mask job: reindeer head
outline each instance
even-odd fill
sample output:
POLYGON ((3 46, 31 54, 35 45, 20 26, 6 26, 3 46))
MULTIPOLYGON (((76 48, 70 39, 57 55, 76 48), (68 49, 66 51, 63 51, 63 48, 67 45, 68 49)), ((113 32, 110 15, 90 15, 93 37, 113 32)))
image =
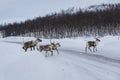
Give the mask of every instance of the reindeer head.
POLYGON ((96 37, 96 41, 100 42, 101 40, 97 38, 96 37))
POLYGON ((51 45, 56 45, 55 42, 51 42, 51 45))
POLYGON ((37 41, 42 42, 42 40, 38 38, 37 37, 37 41))
POLYGON ((61 47, 60 43, 57 43, 55 44, 59 47, 61 47))

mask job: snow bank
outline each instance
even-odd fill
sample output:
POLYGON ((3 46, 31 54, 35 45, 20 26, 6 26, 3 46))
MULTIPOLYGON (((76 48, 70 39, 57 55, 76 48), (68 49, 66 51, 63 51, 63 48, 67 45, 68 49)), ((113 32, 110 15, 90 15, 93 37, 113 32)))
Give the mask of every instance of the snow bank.
MULTIPOLYGON (((88 38, 82 37, 71 39, 65 38, 67 39, 52 39, 52 42, 60 42, 61 46, 60 50, 59 48, 60 54, 59 56, 55 50, 54 52, 54 56, 44 57, 45 52, 40 52, 36 50, 34 51, 30 51, 30 48, 26 53, 22 48, 22 44, 24 38, 24 41, 35 40, 35 38, 29 37, 9 37, 1 39, 0 40, 0 80, 118 80, 120 79, 119 74, 120 76, 120 66, 119 62, 120 58, 120 51, 119 49, 120 45, 120 41, 117 36, 108 36, 101 38, 101 41, 98 46, 98 52, 94 53, 88 52, 86 55, 85 50, 86 41, 90 40, 94 40, 94 38, 88 38), (113 65, 112 59, 117 60, 119 61, 113 65), (102 58, 99 56, 107 57, 112 60, 109 60, 111 61, 102 58), (20 44, 14 44, 17 42, 22 43, 20 44)), ((43 41, 38 45, 50 44, 50 40, 46 39, 42 39, 43 41)))

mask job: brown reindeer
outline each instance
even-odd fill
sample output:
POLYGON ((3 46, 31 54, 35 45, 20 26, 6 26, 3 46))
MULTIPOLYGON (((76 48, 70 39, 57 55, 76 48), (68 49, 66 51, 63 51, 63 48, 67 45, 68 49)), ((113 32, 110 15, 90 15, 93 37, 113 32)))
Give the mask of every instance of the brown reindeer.
POLYGON ((59 55, 58 47, 61 47, 60 43, 56 43, 55 45, 55 43, 51 43, 52 47, 52 50, 56 50, 59 55))
POLYGON ((50 51, 51 53, 52 56, 53 54, 53 50, 56 50, 59 55, 58 47, 62 46, 58 43, 54 44, 56 43, 52 43, 48 45, 43 45, 39 47, 40 49, 40 51, 46 51, 45 57, 46 56, 47 57, 49 53, 47 52, 50 51))
POLYGON ((92 49, 91 51, 90 47, 93 47, 93 52, 95 52, 95 48, 97 52, 97 48, 98 42, 99 42, 101 41, 97 38, 96 37, 96 41, 88 41, 86 44, 85 52, 86 51, 87 53, 87 47, 92 53, 92 49))
POLYGON ((40 52, 43 51, 47 52, 45 53, 45 57, 47 57, 49 55, 48 51, 52 52, 51 53, 51 55, 53 55, 52 46, 53 45, 41 45, 40 47, 39 45, 40 52))
POLYGON ((35 45, 38 50, 37 44, 40 42, 42 42, 42 39, 41 41, 38 37, 35 41, 29 41, 24 43, 23 48, 25 51, 26 52, 28 48, 31 48, 32 51, 32 47, 35 51, 35 45))

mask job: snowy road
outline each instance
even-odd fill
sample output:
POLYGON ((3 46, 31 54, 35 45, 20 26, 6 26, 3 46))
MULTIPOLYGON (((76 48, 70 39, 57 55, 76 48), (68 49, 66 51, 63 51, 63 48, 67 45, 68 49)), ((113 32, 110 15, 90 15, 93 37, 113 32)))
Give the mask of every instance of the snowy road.
POLYGON ((63 64, 67 66, 68 65, 70 67, 74 67, 70 69, 72 69, 76 71, 76 73, 80 74, 78 75, 78 79, 82 78, 80 79, 82 80, 89 80, 87 79, 94 80, 118 80, 120 79, 119 75, 120 77, 120 61, 118 60, 114 60, 110 59, 112 60, 109 59, 111 58, 105 59, 106 57, 97 56, 97 57, 94 55, 81 53, 81 55, 79 52, 73 51, 68 51, 70 50, 66 51, 67 50, 63 51, 64 50, 60 51, 63 53, 61 57, 55 58, 56 59, 52 61, 55 61, 57 64, 59 60, 60 61, 62 65, 63 64), (87 77, 85 76, 86 74, 87 76, 87 77))
POLYGON ((59 56, 55 50, 54 52, 54 56, 44 57, 44 52, 41 53, 37 51, 31 51, 25 52, 20 48, 22 47, 21 45, 12 43, 0 42, 1 45, 0 46, 1 50, 0 55, 0 80, 120 80, 120 60, 116 59, 115 59, 101 55, 98 53, 86 53, 69 49, 65 49, 61 47, 59 51, 60 51, 60 55, 59 56), (8 46, 3 46, 6 45, 8 46))

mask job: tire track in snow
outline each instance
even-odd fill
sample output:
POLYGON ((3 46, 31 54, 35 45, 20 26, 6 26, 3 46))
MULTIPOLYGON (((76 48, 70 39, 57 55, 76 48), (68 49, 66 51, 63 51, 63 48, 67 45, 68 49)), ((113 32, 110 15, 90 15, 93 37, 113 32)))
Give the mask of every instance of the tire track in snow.
POLYGON ((66 54, 70 54, 75 56, 79 56, 79 57, 91 60, 103 62, 108 62, 115 65, 115 64, 119 64, 120 66, 120 60, 114 59, 101 55, 99 55, 99 53, 94 54, 96 53, 92 54, 94 53, 87 53, 73 50, 63 49, 62 48, 59 50, 63 51, 68 53, 66 54))
MULTIPOLYGON (((71 59, 70 57, 71 60, 73 56, 77 56, 75 57, 77 58, 81 58, 85 60, 88 60, 86 61, 84 61, 82 66, 84 67, 90 71, 91 73, 93 72, 100 73, 98 74, 104 76, 104 74, 102 75, 101 73, 97 72, 99 70, 103 72, 106 71, 106 75, 105 73, 106 77, 108 74, 111 74, 115 76, 118 75, 119 77, 120 73, 120 60, 113 59, 103 56, 96 54, 90 54, 82 52, 71 50, 67 50, 61 49, 61 51, 65 52, 67 52, 65 53, 69 55, 69 53, 71 57, 72 55, 71 59), (96 70, 94 71, 90 70, 92 69, 87 68, 89 66, 94 67, 94 70, 96 67, 96 70), (93 62, 96 62, 100 64, 102 65, 98 65, 93 62), (85 64, 89 64, 87 66, 83 66, 85 64), (88 62, 87 62, 89 59, 90 63, 88 62)), ((110 80, 117 80, 112 77, 110 77, 114 79, 111 79, 107 78, 110 80)), ((120 78, 120 77, 118 78, 116 79, 119 80, 120 78)), ((73 61, 76 59, 74 58, 72 61, 73 61)), ((81 63, 81 60, 80 61, 81 63)))
MULTIPOLYGON (((59 64, 63 64, 69 67, 73 66, 72 67, 74 68, 70 68, 76 70, 76 72, 80 72, 81 74, 81 71, 84 71, 84 75, 85 75, 90 78, 92 78, 89 80, 95 80, 93 79, 98 80, 119 80, 120 78, 120 77, 118 77, 120 74, 120 68, 113 65, 111 66, 105 63, 104 63, 97 61, 90 60, 83 58, 82 58, 78 56, 74 56, 69 54, 70 52, 69 53, 62 51, 61 55, 60 57, 56 57, 52 58, 52 57, 49 58, 53 60, 51 61, 56 63, 56 64, 61 63, 59 64), (110 77, 107 77, 108 76, 110 77)), ((83 76, 82 74, 81 78, 83 76)), ((50 61, 52 60, 48 60, 50 61)))
POLYGON ((19 42, 7 41, 1 41, 4 42, 9 43, 20 44, 20 45, 24 43, 23 42, 19 42))

